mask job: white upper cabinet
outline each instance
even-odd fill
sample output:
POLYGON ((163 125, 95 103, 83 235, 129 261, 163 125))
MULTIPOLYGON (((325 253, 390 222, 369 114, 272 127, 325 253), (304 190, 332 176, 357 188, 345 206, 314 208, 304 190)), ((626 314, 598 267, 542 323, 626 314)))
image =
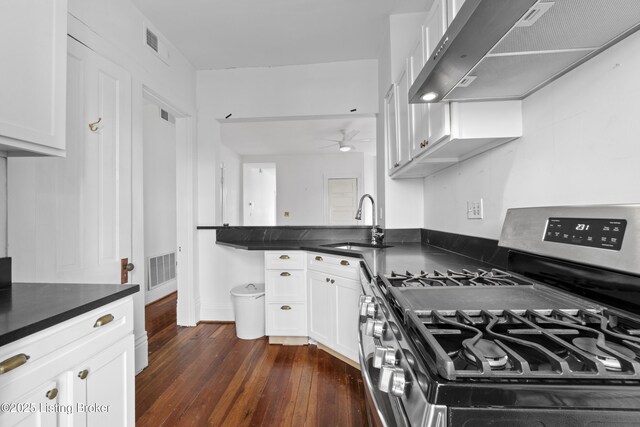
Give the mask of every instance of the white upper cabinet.
MULTIPOLYGON (((426 45, 427 59, 439 48, 439 44, 448 26, 446 0, 436 0, 429 13, 426 22, 427 32, 426 45)), ((424 148, 428 145, 434 145, 440 142, 450 135, 450 109, 448 103, 433 103, 429 105, 429 136, 424 148)))
POLYGON ((411 148, 412 118, 410 112, 410 106, 408 102, 408 95, 410 84, 408 63, 403 70, 396 84, 397 88, 398 110, 397 120, 398 132, 398 160, 399 166, 403 166, 411 160, 411 148))
POLYGON ((396 92, 395 85, 392 84, 385 97, 384 106, 385 145, 388 151, 388 169, 390 174, 401 165, 399 163, 398 147, 397 118, 396 92))
POLYGON ((448 0, 448 20, 449 26, 453 20, 458 13, 460 9, 465 2, 465 0, 448 0))
MULTIPOLYGON (((522 101, 498 101, 461 103, 455 102, 446 102, 409 105, 410 144, 408 156, 403 150, 402 132, 404 103, 408 101, 408 90, 432 55, 440 48, 441 41, 450 23, 463 5, 464 0, 435 0, 414 40, 407 66, 409 77, 409 84, 406 90, 402 79, 398 80, 396 91, 398 118, 398 145, 389 146, 390 164, 389 175, 395 178, 415 178, 427 176, 482 152, 522 136, 522 101)), ((391 129, 387 125, 387 133, 391 129)))
POLYGON ((64 155, 65 141, 67 34, 67 0, 3 0, 0 4, 0 51, 2 59, 0 70, 0 150, 7 151, 9 155, 64 155))
MULTIPOLYGON (((411 139, 411 159, 423 150, 429 137, 429 104, 410 104, 412 130, 411 139)), ((426 26, 422 26, 421 31, 421 36, 415 46, 409 59, 410 81, 412 85, 426 62, 426 44, 427 30, 426 26)))

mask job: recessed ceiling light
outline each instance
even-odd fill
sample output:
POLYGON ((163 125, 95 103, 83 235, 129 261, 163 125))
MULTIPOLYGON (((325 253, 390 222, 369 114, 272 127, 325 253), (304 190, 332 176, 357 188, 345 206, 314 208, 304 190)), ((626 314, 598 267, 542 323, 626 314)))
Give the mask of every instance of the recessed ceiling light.
POLYGON ((346 152, 351 151, 353 147, 348 145, 341 145, 339 149, 342 152, 346 152))
POLYGON ((433 100, 437 98, 438 96, 438 94, 434 92, 428 92, 421 97, 421 99, 428 102, 433 100))

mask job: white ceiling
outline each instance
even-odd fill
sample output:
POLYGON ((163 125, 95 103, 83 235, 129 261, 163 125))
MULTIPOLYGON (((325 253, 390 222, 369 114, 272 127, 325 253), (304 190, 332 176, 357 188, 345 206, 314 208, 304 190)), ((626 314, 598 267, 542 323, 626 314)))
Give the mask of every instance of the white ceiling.
POLYGON ((286 120, 243 122, 222 122, 221 127, 221 142, 238 154, 243 155, 307 154, 331 154, 340 153, 337 143, 332 143, 329 139, 340 140, 342 137, 341 128, 348 132, 355 129, 359 131, 353 140, 368 139, 368 142, 355 142, 348 144, 354 146, 353 152, 363 152, 375 155, 376 121, 372 116, 365 118, 341 118, 286 120), (321 149, 331 144, 335 144, 329 148, 321 149))
POLYGON ((425 11, 432 0, 197 0, 132 0, 144 14, 191 62, 198 69, 219 69, 239 67, 258 67, 306 64, 376 58, 385 33, 384 28, 386 17, 391 14, 425 11))

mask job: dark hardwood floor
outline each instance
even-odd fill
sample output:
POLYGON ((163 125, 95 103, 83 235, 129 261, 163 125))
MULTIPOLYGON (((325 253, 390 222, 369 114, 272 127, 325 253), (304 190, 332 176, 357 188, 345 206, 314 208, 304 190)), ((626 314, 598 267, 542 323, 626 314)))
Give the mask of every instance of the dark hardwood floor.
POLYGON ((145 327, 149 338, 150 338, 168 326, 177 324, 177 292, 172 292, 172 293, 158 300, 145 306, 145 327))
POLYGON ((149 366, 136 377, 136 426, 147 426, 367 426, 362 378, 359 371, 314 346, 291 346, 269 345, 267 339, 241 340, 236 337, 234 324, 201 324, 192 328, 166 327, 151 337, 149 344, 149 366))

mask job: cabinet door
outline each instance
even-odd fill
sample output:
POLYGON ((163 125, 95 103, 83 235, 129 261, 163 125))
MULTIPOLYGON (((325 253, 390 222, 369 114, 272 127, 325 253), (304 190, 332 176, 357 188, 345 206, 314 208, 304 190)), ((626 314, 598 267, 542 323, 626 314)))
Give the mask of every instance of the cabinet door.
POLYGON ((0 88, 0 149, 4 150, 54 155, 63 155, 65 146, 65 129, 67 24, 67 0, 3 0, 0 4, 0 50, 2 57, 0 88))
POLYGON ((359 309, 359 298, 361 294, 361 286, 359 281, 337 278, 335 284, 335 305, 336 309, 335 318, 336 326, 335 333, 334 350, 335 350, 355 361, 358 361, 358 339, 359 309))
MULTIPOLYGON (((446 0, 436 0, 428 15, 426 23, 427 29, 427 49, 428 57, 430 57, 438 47, 447 27, 447 17, 446 0)), ((429 145, 435 144, 450 136, 450 120, 449 103, 430 103, 429 106, 429 145)))
POLYGON ((411 160, 410 154, 411 152, 411 117, 408 99, 408 94, 410 86, 409 70, 407 60, 407 65, 401 73, 400 77, 397 82, 398 124, 398 163, 402 166, 411 160))
POLYGON ((449 26, 453 20, 458 13, 460 9, 465 2, 465 0, 448 0, 448 20, 449 26))
POLYGON ((395 89, 395 85, 392 85, 386 95, 384 103, 384 110, 385 118, 384 122, 385 128, 385 140, 387 149, 388 167, 389 174, 390 176, 399 165, 398 159, 399 159, 397 142, 398 138, 397 127, 397 110, 395 89))
POLYGON ((56 405, 60 405, 59 386, 58 381, 52 380, 46 382, 34 389, 23 397, 16 400, 8 399, 2 401, 7 403, 16 404, 15 408, 8 412, 4 411, 0 412, 0 426, 14 426, 27 427, 56 426, 61 424, 60 416, 65 412, 60 409, 56 410, 56 405))
MULTIPOLYGON (((411 153, 411 158, 414 158, 426 149, 427 143, 429 136, 429 105, 424 103, 410 105, 412 118, 411 153)), ((421 29, 419 39, 409 59, 410 81, 413 83, 422 69, 426 61, 426 34, 427 28, 425 24, 421 29)))
POLYGON ((328 274, 312 271, 308 271, 308 289, 309 325, 308 330, 309 336, 317 341, 328 345, 334 340, 335 308, 335 300, 334 293, 335 285, 331 283, 332 278, 328 274))
POLYGON ((73 375, 73 393, 72 400, 75 408, 74 415, 74 426, 106 427, 115 426, 133 426, 135 422, 134 391, 134 336, 131 334, 86 361, 78 366, 73 375))

